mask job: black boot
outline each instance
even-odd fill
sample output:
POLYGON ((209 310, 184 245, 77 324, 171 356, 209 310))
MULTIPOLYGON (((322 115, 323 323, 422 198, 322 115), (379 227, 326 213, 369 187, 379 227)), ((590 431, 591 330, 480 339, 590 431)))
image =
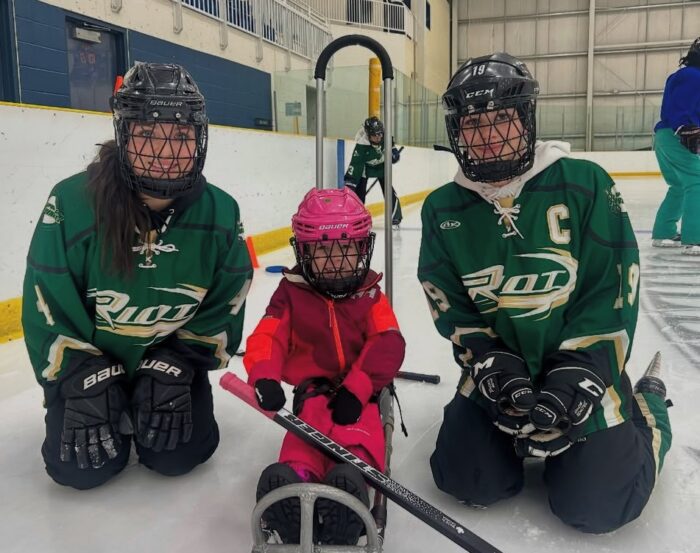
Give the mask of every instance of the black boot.
POLYGON ((657 352, 642 377, 636 384, 634 388, 634 393, 653 393, 664 399, 666 398, 666 388, 664 382, 660 379, 661 367, 661 356, 660 352, 657 352))
MULTIPOLYGON (((335 545, 356 545, 365 528, 361 518, 351 509, 330 499, 318 499, 316 503, 318 517, 322 523, 318 536, 318 542, 322 544, 335 545)), ((369 507, 369 495, 367 487, 359 471, 355 468, 347 464, 338 464, 328 472, 323 483, 345 491, 359 499, 365 506, 369 507)))
MULTIPOLYGON (((264 512, 262 518, 269 531, 276 531, 283 543, 299 544, 300 540, 301 509, 299 498, 287 498, 272 505, 264 512)), ((289 465, 282 463, 274 463, 266 468, 261 475, 257 486, 256 497, 257 502, 268 493, 280 487, 292 484, 301 483, 302 479, 289 465)))

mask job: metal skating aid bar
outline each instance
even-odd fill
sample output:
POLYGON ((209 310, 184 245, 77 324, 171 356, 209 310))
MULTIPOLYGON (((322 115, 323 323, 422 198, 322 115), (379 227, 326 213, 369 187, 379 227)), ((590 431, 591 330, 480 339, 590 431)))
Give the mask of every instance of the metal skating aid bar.
POLYGON ((330 486, 319 484, 300 483, 280 487, 267 494, 256 504, 252 516, 252 527, 254 543, 252 553, 381 553, 381 546, 376 527, 373 519, 368 509, 360 500, 346 492, 330 486), (314 504, 318 498, 326 498, 337 502, 353 510, 361 519, 365 526, 367 537, 367 544, 351 546, 327 545, 314 545, 313 540, 313 520, 314 504), (273 504, 285 499, 299 497, 301 506, 301 523, 300 544, 267 544, 267 539, 262 529, 261 520, 263 513, 273 504))

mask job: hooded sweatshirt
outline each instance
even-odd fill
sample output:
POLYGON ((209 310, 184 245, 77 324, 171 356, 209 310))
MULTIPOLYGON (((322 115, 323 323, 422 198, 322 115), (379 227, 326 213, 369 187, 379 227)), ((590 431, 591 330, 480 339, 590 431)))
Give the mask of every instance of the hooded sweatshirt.
MULTIPOLYGON (((568 157, 569 145, 561 142, 541 142, 536 145, 534 168, 502 187, 472 182, 459 173, 453 181, 435 190, 425 200, 422 211, 422 236, 418 272, 438 332, 452 342, 456 362, 462 367, 469 368, 472 360, 494 349, 505 348, 523 357, 536 387, 555 367, 579 365, 595 372, 607 386, 601 407, 587 420, 585 433, 617 425, 631 416, 631 387, 624 369, 631 347, 638 311, 639 258, 636 240, 622 199, 609 175, 595 163, 568 157)), ((478 402, 483 400, 467 371, 460 392, 478 402)))

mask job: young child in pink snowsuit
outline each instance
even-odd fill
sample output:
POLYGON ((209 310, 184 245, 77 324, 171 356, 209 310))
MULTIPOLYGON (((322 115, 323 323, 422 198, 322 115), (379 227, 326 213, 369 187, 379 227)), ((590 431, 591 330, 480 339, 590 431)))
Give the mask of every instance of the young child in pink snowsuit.
MULTIPOLYGON (((247 341, 244 363, 260 405, 265 410, 280 410, 286 400, 280 381, 294 385, 294 413, 380 471, 384 470, 385 441, 377 401, 378 393, 393 380, 404 358, 405 344, 392 309, 378 285, 381 275, 369 270, 375 235, 371 231, 372 217, 355 194, 347 189, 313 190, 307 193, 292 220, 292 242, 298 265, 285 273, 266 310, 265 315, 247 341)), ((337 463, 289 432, 284 438, 278 462, 265 469, 258 484, 257 499, 279 486, 301 482, 322 482, 345 490, 369 505, 367 488, 357 470, 349 465, 337 463)), ((316 543, 343 545, 356 545, 363 527, 359 517, 340 504, 329 500, 317 500, 316 543)), ((271 506, 262 516, 268 527, 277 532, 284 543, 299 543, 300 525, 299 499, 287 499, 271 506)))

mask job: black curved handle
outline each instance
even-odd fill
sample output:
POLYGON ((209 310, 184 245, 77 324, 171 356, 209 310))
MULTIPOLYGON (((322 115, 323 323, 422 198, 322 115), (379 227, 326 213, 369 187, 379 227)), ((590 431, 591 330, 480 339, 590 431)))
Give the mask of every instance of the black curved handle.
POLYGON ((389 55, 383 46, 377 41, 367 36, 354 34, 355 35, 346 35, 334 40, 324 48, 317 61, 314 74, 315 79, 321 78, 325 81, 327 64, 332 56, 341 49, 348 46, 363 46, 369 49, 379 58, 382 68, 382 79, 394 79, 393 68, 389 55))

